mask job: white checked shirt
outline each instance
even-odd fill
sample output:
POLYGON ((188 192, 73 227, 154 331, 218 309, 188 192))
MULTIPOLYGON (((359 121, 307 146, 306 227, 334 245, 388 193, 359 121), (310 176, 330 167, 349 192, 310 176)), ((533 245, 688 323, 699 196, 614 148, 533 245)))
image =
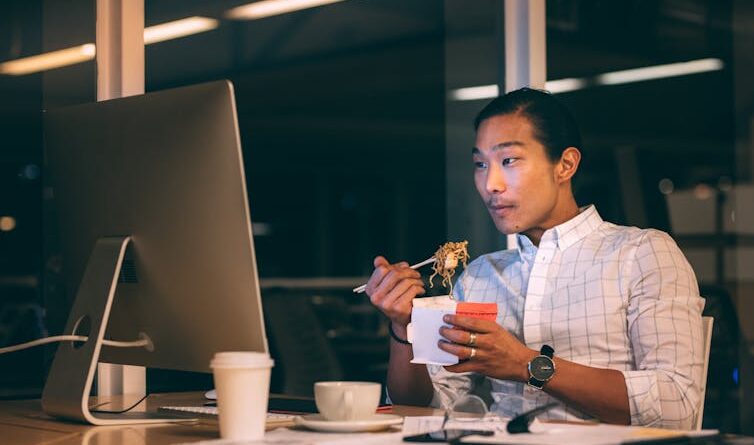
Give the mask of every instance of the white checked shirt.
MULTIPOLYGON (((453 292, 459 301, 494 302, 498 304, 497 322, 530 348, 539 350, 544 343, 552 346, 557 357, 592 367, 616 369, 624 373, 628 392, 632 424, 691 430, 699 408, 703 355, 701 311, 704 306, 693 271, 674 241, 664 232, 616 225, 603 221, 594 207, 589 205, 575 218, 544 232, 538 249, 526 236, 518 235, 518 248, 489 253, 474 260, 459 278, 453 292)), ((435 390, 432 406, 448 407, 460 396, 467 393, 491 395, 494 402, 490 409, 501 415, 510 416, 529 408, 557 400, 546 393, 519 382, 505 381, 470 373, 450 373, 440 366, 428 365, 435 390)), ((581 419, 589 417, 571 406, 560 406, 541 417, 551 419, 581 419)))

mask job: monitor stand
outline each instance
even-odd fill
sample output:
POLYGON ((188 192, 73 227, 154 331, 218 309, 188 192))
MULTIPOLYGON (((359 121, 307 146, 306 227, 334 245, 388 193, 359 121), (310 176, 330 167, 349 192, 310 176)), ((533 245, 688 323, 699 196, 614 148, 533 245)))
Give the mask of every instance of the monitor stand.
POLYGON ((48 415, 96 425, 108 425, 146 423, 181 422, 196 420, 189 418, 154 412, 94 413, 89 409, 89 397, 116 289, 118 278, 127 247, 131 240, 130 235, 119 237, 104 237, 97 240, 88 262, 64 331, 67 334, 84 335, 88 336, 88 340, 82 344, 67 342, 61 344, 56 352, 42 396, 42 408, 48 415))

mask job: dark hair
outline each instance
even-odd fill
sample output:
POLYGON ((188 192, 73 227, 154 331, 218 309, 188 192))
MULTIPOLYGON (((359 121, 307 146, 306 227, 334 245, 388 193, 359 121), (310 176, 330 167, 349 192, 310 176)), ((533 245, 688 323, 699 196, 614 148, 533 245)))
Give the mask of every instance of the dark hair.
POLYGON ((528 119, 532 124, 535 138, 544 146, 551 161, 557 161, 567 147, 581 148, 581 136, 574 117, 566 107, 549 92, 530 88, 521 88, 494 99, 481 110, 474 120, 474 127, 476 131, 483 121, 494 116, 510 114, 520 114, 528 119))

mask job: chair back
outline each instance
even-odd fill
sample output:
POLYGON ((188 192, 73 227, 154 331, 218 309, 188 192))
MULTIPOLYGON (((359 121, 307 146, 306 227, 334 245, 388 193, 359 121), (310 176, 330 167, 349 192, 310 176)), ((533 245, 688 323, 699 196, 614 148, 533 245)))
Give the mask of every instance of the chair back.
POLYGON ((311 302, 311 292, 305 290, 267 289, 263 294, 264 317, 268 328, 267 332, 276 363, 273 369, 273 381, 277 384, 277 378, 282 378, 282 388, 275 388, 286 395, 312 397, 314 382, 343 379, 343 372, 341 364, 315 312, 311 302))
POLYGON ((711 346, 711 342, 714 319, 713 317, 704 316, 702 318, 704 349, 704 359, 700 402, 700 406, 695 423, 695 430, 701 430, 702 424, 707 384, 707 379, 711 346))

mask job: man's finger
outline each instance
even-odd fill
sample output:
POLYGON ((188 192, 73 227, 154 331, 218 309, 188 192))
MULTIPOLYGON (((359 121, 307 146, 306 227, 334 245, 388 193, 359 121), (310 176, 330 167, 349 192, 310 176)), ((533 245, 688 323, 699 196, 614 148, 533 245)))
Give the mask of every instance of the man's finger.
POLYGON ((442 336, 450 341, 461 345, 476 346, 480 346, 480 340, 483 334, 455 328, 441 327, 439 332, 442 336), (473 345, 472 342, 472 334, 473 336, 473 345))
POLYGON ((410 308, 412 305, 412 300, 417 296, 425 294, 426 292, 423 281, 417 279, 414 283, 412 287, 405 292, 396 299, 395 304, 402 305, 406 305, 410 308))
POLYGON ((466 360, 471 359, 473 354, 477 358, 479 355, 479 348, 474 352, 472 351, 472 347, 457 344, 448 342, 441 339, 438 343, 438 347, 442 350, 457 356, 461 360, 466 360))
POLYGON ((402 269, 391 268, 389 271, 373 289, 377 292, 383 292, 388 293, 403 280, 412 279, 417 280, 421 277, 415 270, 406 268, 402 269))
POLYGON ((381 256, 374 257, 373 264, 375 268, 382 266, 389 266, 390 263, 388 261, 385 257, 381 256))
POLYGON ((389 307, 395 305, 401 297, 406 298, 410 297, 413 298, 410 294, 415 285, 421 287, 423 284, 421 280, 413 278, 405 278, 398 283, 385 297, 381 303, 383 307, 389 307))
POLYGON ((443 321, 457 327, 470 331, 481 333, 488 333, 496 331, 499 327, 495 321, 479 319, 477 318, 448 314, 447 314, 443 317, 443 321))
POLYGON ((391 270, 390 265, 386 259, 381 256, 377 256, 373 262, 375 268, 367 283, 367 287, 366 288, 367 294, 371 296, 389 273, 391 270))
POLYGON ((445 369, 450 372, 457 373, 476 371, 478 367, 477 364, 472 361, 462 361, 454 365, 444 366, 445 369))
POLYGON ((408 263, 403 262, 392 266, 385 257, 377 256, 373 262, 375 268, 367 284, 366 290, 369 295, 371 295, 378 291, 380 286, 383 284, 384 280, 390 276, 390 273, 396 270, 402 270, 406 269, 407 273, 415 272, 411 269, 405 268, 400 265, 408 263))

